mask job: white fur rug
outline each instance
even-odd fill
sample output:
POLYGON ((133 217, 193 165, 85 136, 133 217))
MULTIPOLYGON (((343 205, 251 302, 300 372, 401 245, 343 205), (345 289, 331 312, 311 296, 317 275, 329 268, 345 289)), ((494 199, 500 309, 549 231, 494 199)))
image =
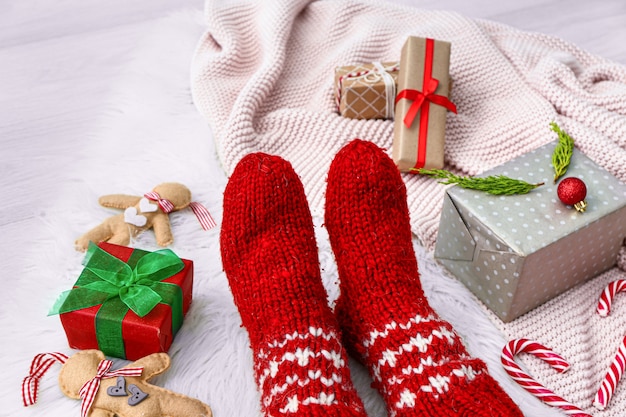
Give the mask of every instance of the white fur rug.
MULTIPOLYGON (((24 209, 35 214, 34 219, 21 222, 2 219, 0 229, 3 236, 16 236, 17 243, 6 241, 2 244, 3 298, 0 304, 1 350, 0 414, 8 416, 79 416, 80 403, 62 396, 56 382, 59 366, 55 365, 41 381, 38 404, 28 408, 22 407, 19 387, 35 353, 57 351, 71 354, 59 318, 46 315, 58 295, 71 287, 81 270, 82 255, 73 250, 74 239, 115 212, 98 206, 99 195, 113 193, 142 194, 161 182, 176 181, 184 183, 192 190, 194 199, 208 207, 219 224, 223 189, 227 181, 217 159, 210 131, 192 103, 189 88, 189 65, 196 43, 204 29, 200 11, 189 11, 138 27, 133 34, 141 39, 132 52, 133 59, 120 70, 120 76, 106 100, 106 110, 98 122, 87 127, 85 134, 68 136, 65 143, 42 143, 36 145, 47 147, 50 160, 28 161, 28 176, 20 181, 26 200, 36 202, 38 194, 48 197, 24 209), (53 163, 57 155, 62 164, 53 163)), ((175 243, 170 247, 181 257, 193 260, 195 264, 194 302, 170 350, 173 365, 168 372, 154 380, 156 384, 199 399, 210 405, 217 417, 260 416, 259 398, 252 374, 252 358, 246 331, 242 327, 221 265, 219 247, 219 228, 203 232, 190 210, 171 215, 175 243)), ((488 363, 491 371, 528 416, 563 415, 541 404, 510 380, 499 364, 500 350, 505 341, 467 290, 443 271, 426 251, 416 244, 423 284, 433 306, 464 337, 471 352, 488 363)), ((337 297, 336 269, 321 219, 316 219, 322 273, 331 301, 337 297)), ((352 362, 354 381, 372 417, 385 417, 384 404, 370 386, 371 381, 364 368, 352 362)), ((131 246, 148 250, 157 249, 152 232, 140 236, 131 246)), ((3 190, 15 187, 15 179, 9 175, 1 180, 3 190)), ((116 367, 125 362, 116 360, 116 367)))

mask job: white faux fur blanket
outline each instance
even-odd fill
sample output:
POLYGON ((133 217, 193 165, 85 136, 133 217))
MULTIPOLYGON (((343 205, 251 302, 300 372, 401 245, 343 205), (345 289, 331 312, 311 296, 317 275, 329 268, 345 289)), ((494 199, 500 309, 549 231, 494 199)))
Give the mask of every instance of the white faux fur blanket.
MULTIPOLYGON (((394 122, 345 119, 337 114, 333 94, 334 66, 375 61, 397 61, 400 49, 409 34, 444 40, 452 43, 450 73, 453 80, 452 101, 457 104, 458 114, 448 114, 446 141, 446 168, 466 174, 476 174, 556 139, 548 124, 554 120, 575 139, 577 148, 626 182, 626 68, 590 54, 570 44, 545 35, 524 32, 492 22, 473 20, 453 13, 423 11, 376 1, 330 1, 291 0, 206 2, 207 29, 194 58, 192 76, 194 101, 214 130, 219 156, 228 174, 246 153, 260 151, 280 155, 291 162, 302 178, 314 216, 323 214, 325 173, 335 152, 355 137, 375 142, 390 151, 394 122)), ((616 350, 626 312, 616 314, 609 323, 592 323, 593 305, 603 284, 624 274, 617 268, 507 326, 492 318, 507 337, 532 337, 560 352, 573 364, 568 375, 553 377, 554 372, 538 361, 527 362, 536 377, 583 409, 593 411, 590 402, 616 350)), ((428 178, 406 175, 413 231, 426 249, 433 250, 445 187, 428 178)), ((608 410, 595 415, 616 416, 626 408, 626 389, 620 389, 608 410)))

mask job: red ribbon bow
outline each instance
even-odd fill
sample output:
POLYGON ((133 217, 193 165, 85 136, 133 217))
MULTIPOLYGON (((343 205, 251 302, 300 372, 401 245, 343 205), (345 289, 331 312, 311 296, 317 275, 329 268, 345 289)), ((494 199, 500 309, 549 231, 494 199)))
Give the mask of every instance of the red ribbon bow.
MULTIPOLYGON (((189 206, 199 221, 203 230, 209 230, 216 226, 216 223, 210 213, 202 204, 195 202, 191 202, 189 206)), ((155 190, 144 194, 144 197, 157 203, 164 213, 169 213, 173 211, 175 207, 169 200, 162 198, 155 190)))
POLYGON ((37 393, 39 384, 39 380, 55 362, 65 363, 69 356, 59 352, 53 352, 51 353, 43 353, 36 355, 31 364, 28 376, 23 379, 22 386, 22 399, 25 407, 35 404, 37 400, 37 393))
POLYGON ((87 416, 97 394, 102 379, 111 378, 119 376, 140 376, 143 370, 143 367, 136 367, 124 368, 109 372, 113 362, 109 360, 103 360, 98 364, 97 373, 95 377, 85 383, 80 389, 79 394, 82 400, 81 409, 81 417, 87 417, 87 416))
POLYGON ((406 114, 403 120, 404 123, 409 129, 412 124, 417 115, 417 114, 427 101, 444 107, 452 112, 457 113, 456 105, 444 96, 434 94, 438 86, 439 82, 436 78, 428 78, 424 83, 423 92, 411 89, 407 89, 400 91, 396 97, 396 103, 402 99, 405 99, 413 101, 406 114))
MULTIPOLYGON (((31 364, 29 374, 22 382, 22 396, 24 407, 36 404, 39 380, 49 369, 56 362, 63 364, 67 361, 68 356, 62 353, 56 352, 51 353, 43 353, 36 355, 31 364)), ((115 371, 109 372, 113 362, 109 360, 102 360, 98 366, 96 376, 84 384, 80 389, 79 394, 82 400, 81 409, 81 417, 87 417, 99 388, 102 379, 120 376, 141 376, 143 369, 142 367, 135 367, 123 368, 115 371)))
POLYGON ((145 193, 144 196, 150 200, 158 202, 157 203, 164 213, 169 213, 173 211, 175 207, 169 200, 161 198, 161 196, 155 191, 150 191, 152 192, 145 193))
POLYGON ((413 101, 406 114, 403 120, 406 127, 410 128, 421 109, 418 149, 415 168, 422 168, 425 164, 427 143, 429 110, 429 106, 424 104, 432 103, 442 106, 451 111, 457 113, 456 105, 445 96, 434 94, 440 81, 432 77, 432 69, 434 57, 434 40, 427 37, 426 42, 424 65, 424 75, 422 87, 423 92, 412 89, 405 89, 399 92, 396 97, 396 103, 403 99, 405 99, 413 101))

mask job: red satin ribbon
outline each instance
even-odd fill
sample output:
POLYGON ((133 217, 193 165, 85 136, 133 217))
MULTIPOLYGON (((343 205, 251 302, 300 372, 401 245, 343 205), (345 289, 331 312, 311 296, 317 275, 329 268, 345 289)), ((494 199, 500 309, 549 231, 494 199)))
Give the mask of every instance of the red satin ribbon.
POLYGON ((425 61, 424 65, 423 92, 411 89, 405 89, 399 92, 396 98, 396 103, 403 99, 411 100, 412 102, 403 120, 407 128, 410 128, 419 112, 420 114, 420 123, 418 147, 417 160, 414 168, 422 168, 425 164, 428 130, 429 108, 428 102, 442 106, 451 111, 457 113, 456 105, 444 96, 435 94, 439 81, 432 77, 432 69, 434 57, 434 40, 429 38, 426 41, 425 61))

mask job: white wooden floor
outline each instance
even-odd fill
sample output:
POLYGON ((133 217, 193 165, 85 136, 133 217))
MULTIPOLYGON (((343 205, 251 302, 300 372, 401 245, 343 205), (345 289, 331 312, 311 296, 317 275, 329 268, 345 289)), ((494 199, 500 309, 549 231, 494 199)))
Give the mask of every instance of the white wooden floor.
POLYGON ((512 0, 473 0, 469 1, 457 0, 399 0, 399 2, 429 9, 445 9, 457 11, 467 16, 492 20, 507 24, 524 30, 541 32, 560 37, 567 41, 572 42, 591 52, 622 63, 626 63, 626 49, 623 45, 626 40, 626 2, 619 0, 601 0, 592 2, 581 0, 526 0, 522 1, 512 0))
MULTIPOLYGON (((493 20, 523 29, 556 35, 579 45, 592 52, 620 62, 626 63, 626 48, 622 45, 626 39, 626 3, 622 0, 599 0, 591 2, 582 0, 390 0, 393 2, 428 9, 454 10, 468 16, 493 20)), ((0 4, 0 51, 15 46, 64 38, 81 37, 101 31, 133 24, 163 16, 174 11, 186 8, 202 8, 202 0, 108 0, 61 0, 53 2, 42 0, 3 0, 0 4)))
MULTIPOLYGON (((1 0, 0 5, 0 145, 3 149, 0 167, 5 175, 15 175, 16 187, 4 200, 2 211, 12 218, 26 216, 19 186, 24 180, 24 176, 10 168, 24 166, 23 162, 41 157, 45 164, 45 147, 23 148, 21 143, 54 143, 67 134, 78 134, 104 111, 103 100, 125 62, 130 59, 136 37, 136 28, 152 20, 186 8, 202 9, 202 0, 1 0), (91 79, 98 82, 84 82, 91 79)), ((429 9, 449 9, 474 17, 495 20, 521 29, 552 34, 574 43, 593 53, 626 64, 626 0, 524 0, 392 0, 398 3, 429 9)))

